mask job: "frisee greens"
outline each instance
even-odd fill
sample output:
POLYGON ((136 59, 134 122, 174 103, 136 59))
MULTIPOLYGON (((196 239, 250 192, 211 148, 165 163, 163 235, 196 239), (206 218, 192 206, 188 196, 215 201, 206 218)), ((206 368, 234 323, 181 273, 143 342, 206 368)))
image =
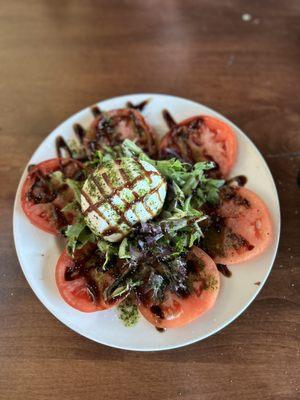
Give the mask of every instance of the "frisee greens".
POLYGON ((100 240, 98 239, 97 245, 99 249, 105 256, 105 260, 102 266, 102 269, 105 270, 107 269, 110 263, 114 257, 118 255, 118 247, 116 244, 112 243, 109 242, 102 239, 100 240))
POLYGON ((87 226, 82 216, 79 216, 76 221, 72 225, 68 225, 64 232, 63 232, 67 240, 67 248, 68 254, 72 255, 76 249, 80 249, 88 243, 95 243, 96 241, 95 235, 93 234, 87 226))

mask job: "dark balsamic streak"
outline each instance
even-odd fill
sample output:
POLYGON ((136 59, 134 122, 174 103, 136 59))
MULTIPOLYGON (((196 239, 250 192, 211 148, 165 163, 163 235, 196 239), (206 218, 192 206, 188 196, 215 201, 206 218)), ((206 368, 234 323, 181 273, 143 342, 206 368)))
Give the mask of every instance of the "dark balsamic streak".
POLYGON ((239 175, 239 176, 234 177, 228 180, 226 183, 230 185, 230 184, 234 184, 235 183, 239 186, 241 187, 246 185, 247 181, 248 181, 247 177, 243 175, 239 175))
POLYGON ((166 328, 155 327, 158 332, 162 333, 166 331, 166 328))
POLYGON ((37 164, 31 164, 27 167, 27 171, 28 173, 32 172, 36 165, 37 164))
POLYGON ((149 103, 150 99, 146 99, 148 100, 145 100, 137 104, 133 104, 133 103, 129 101, 126 103, 126 107, 129 108, 137 110, 142 112, 146 105, 149 103))
POLYGON ((168 110, 164 109, 162 112, 162 115, 167 125, 170 129, 175 127, 177 124, 176 122, 168 110))
POLYGON ((232 272, 230 271, 226 265, 222 264, 217 264, 217 268, 219 272, 223 274, 224 276, 228 278, 232 276, 232 272))
POLYGON ((101 111, 98 106, 93 106, 91 109, 91 111, 93 115, 95 118, 101 115, 101 111))
POLYGON ((164 315, 163 311, 160 306, 156 305, 152 305, 150 308, 151 313, 160 318, 160 319, 164 319, 164 315))
POLYGON ((59 136, 56 139, 56 151, 59 158, 63 157, 62 156, 62 151, 60 150, 64 149, 67 152, 68 156, 72 158, 72 153, 68 145, 64 139, 63 137, 59 136))
POLYGON ((87 215, 90 211, 94 211, 95 212, 109 225, 110 225, 109 221, 107 219, 101 212, 96 205, 94 205, 91 199, 87 193, 83 190, 81 190, 81 193, 85 198, 89 205, 89 206, 83 213, 83 215, 87 215))
POLYGON ((85 130, 80 124, 76 123, 73 125, 73 129, 75 134, 78 138, 81 144, 83 143, 83 140, 85 136, 85 130))
MULTIPOLYGON (((133 225, 130 220, 127 219, 125 213, 126 212, 128 208, 123 212, 122 212, 111 200, 110 205, 118 215, 119 215, 123 222, 127 223, 130 227, 131 226, 133 225)), ((94 175, 91 175, 91 179, 94 183, 98 189, 101 195, 102 195, 105 199, 106 195, 98 181, 94 175)), ((106 173, 103 173, 102 176, 106 184, 111 191, 112 192, 110 197, 112 198, 113 197, 112 193, 114 193, 114 191, 113 187, 110 182, 109 178, 106 173)), ((106 229, 105 231, 106 235, 107 235, 106 229)), ((112 227, 108 228, 111 229, 111 228, 112 227)))

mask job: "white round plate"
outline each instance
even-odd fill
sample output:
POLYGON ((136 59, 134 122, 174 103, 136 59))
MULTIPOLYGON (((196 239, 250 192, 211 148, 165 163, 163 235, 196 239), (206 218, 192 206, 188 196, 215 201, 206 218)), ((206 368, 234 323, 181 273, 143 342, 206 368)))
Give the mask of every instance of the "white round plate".
MULTIPOLYGON (((118 348, 140 351, 152 351, 176 348, 204 339, 223 328, 240 315, 258 294, 270 273, 278 245, 280 226, 280 214, 278 197, 275 185, 268 167, 258 150, 243 132, 220 114, 202 105, 189 100, 172 96, 156 94, 136 94, 111 99, 97 103, 101 110, 107 110, 125 107, 126 102, 138 103, 146 99, 151 99, 142 114, 161 136, 168 130, 160 112, 166 107, 177 121, 196 115, 203 114, 215 116, 224 121, 232 127, 238 139, 238 157, 231 176, 243 174, 248 177, 248 187, 262 197, 268 206, 272 217, 274 228, 274 240, 269 249, 256 259, 242 264, 231 266, 233 274, 229 279, 221 276, 221 286, 219 296, 214 307, 194 322, 184 327, 160 333, 142 317, 136 327, 126 328, 119 319, 115 310, 111 310, 87 314, 77 311, 66 304, 60 296, 55 283, 54 273, 57 260, 64 246, 64 241, 43 232, 31 225, 23 213, 20 203, 21 188, 27 173, 25 169, 20 181, 15 200, 13 223, 15 245, 20 263, 28 283, 45 307, 63 323, 78 333, 99 343, 118 348), (260 282, 259 286, 255 283, 260 282)), ((74 137, 72 125, 77 122, 87 128, 94 118, 89 107, 67 119, 45 139, 30 159, 29 164, 34 164, 56 156, 55 149, 55 137, 61 134, 66 140, 74 137)))

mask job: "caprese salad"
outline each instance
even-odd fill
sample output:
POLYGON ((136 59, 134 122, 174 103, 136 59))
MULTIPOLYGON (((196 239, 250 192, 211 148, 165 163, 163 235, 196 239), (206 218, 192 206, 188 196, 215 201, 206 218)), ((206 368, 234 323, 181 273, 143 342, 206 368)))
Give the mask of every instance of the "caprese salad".
POLYGON ((97 312, 117 306, 127 327, 137 320, 138 312, 159 330, 184 326, 200 316, 214 305, 220 288, 220 272, 229 275, 228 265, 238 264, 259 256, 272 241, 272 222, 266 205, 255 193, 245 187, 246 177, 228 178, 237 155, 237 140, 230 126, 214 117, 198 115, 177 123, 166 109, 163 114, 169 130, 159 142, 155 132, 141 114, 145 102, 138 105, 129 104, 123 109, 104 111, 96 107, 92 109, 95 118, 87 130, 77 123, 74 127, 76 139, 67 143, 61 136, 56 139, 58 157, 30 166, 22 189, 21 200, 24 212, 32 224, 48 233, 65 237, 66 246, 58 260, 55 272, 57 286, 61 296, 70 306, 82 312, 97 312))

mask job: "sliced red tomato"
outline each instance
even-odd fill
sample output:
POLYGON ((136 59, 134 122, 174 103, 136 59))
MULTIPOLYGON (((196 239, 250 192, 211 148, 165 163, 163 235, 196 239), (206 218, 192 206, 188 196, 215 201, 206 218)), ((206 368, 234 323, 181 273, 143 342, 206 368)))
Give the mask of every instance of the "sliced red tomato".
POLYGON ((70 159, 54 158, 42 162, 34 166, 30 169, 22 188, 21 197, 21 204, 24 212, 32 224, 44 231, 53 234, 59 234, 59 229, 73 221, 74 214, 62 212, 62 208, 72 200, 74 195, 72 190, 67 187, 59 187, 57 189, 52 189, 45 182, 52 173, 60 170, 66 178, 76 178, 81 172, 82 168, 82 164, 78 161, 70 159))
POLYGON ((188 266, 190 270, 188 278, 191 289, 190 294, 179 296, 169 291, 166 292, 163 301, 159 303, 148 298, 144 300, 140 300, 139 309, 142 314, 150 323, 159 328, 175 328, 183 326, 191 322, 210 309, 214 304, 218 295, 220 284, 220 277, 215 262, 202 250, 194 246, 188 255, 188 266))
POLYGON ((273 234, 271 217, 267 207, 260 197, 250 190, 243 187, 232 187, 228 186, 221 190, 220 195, 220 203, 212 217, 214 222, 205 233, 203 244, 204 248, 213 258, 216 263, 227 264, 234 264, 243 262, 251 259, 261 254, 272 242, 273 234))
POLYGON ((84 139, 84 144, 91 152, 95 149, 101 149, 105 146, 112 146, 120 144, 126 139, 129 139, 133 141, 151 156, 155 156, 157 152, 156 136, 153 130, 147 123, 139 111, 132 109, 118 109, 105 112, 101 112, 99 116, 94 120, 84 139))
MULTIPOLYGON (((108 309, 116 305, 124 299, 122 298, 109 302, 109 303, 104 300, 103 294, 105 289, 114 282, 114 277, 107 271, 101 271, 93 266, 92 267, 84 265, 84 261, 81 261, 81 267, 84 271, 83 275, 79 273, 78 265, 71 256, 68 255, 66 250, 64 250, 61 255, 57 263, 55 276, 58 289, 63 299, 72 307, 83 312, 93 312, 108 309)), ((99 267, 100 259, 95 266, 99 267)), ((87 264, 91 261, 90 260, 86 260, 87 264)))
POLYGON ((161 156, 166 156, 169 152, 177 155, 186 161, 194 163, 201 161, 214 161, 216 164, 216 173, 219 173, 219 176, 227 177, 236 159, 237 147, 237 143, 235 135, 230 126, 214 117, 208 116, 196 116, 187 119, 173 126, 167 134, 163 138, 160 144, 160 152, 161 156))

